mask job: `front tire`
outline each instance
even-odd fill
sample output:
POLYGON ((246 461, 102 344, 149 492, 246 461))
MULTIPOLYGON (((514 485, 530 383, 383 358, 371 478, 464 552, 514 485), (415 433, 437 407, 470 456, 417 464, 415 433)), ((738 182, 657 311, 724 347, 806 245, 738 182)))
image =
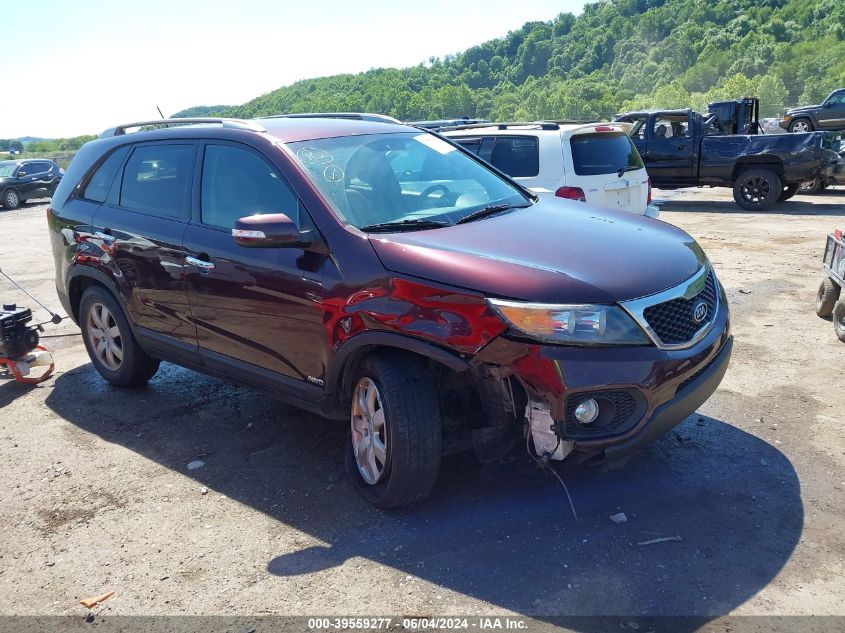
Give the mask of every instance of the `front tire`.
POLYGON ((835 333, 840 341, 845 342, 845 301, 840 300, 835 303, 832 315, 835 333))
POLYGON ((3 198, 3 206, 7 209, 12 210, 17 208, 20 206, 21 202, 19 195, 14 189, 9 189, 4 193, 3 198))
POLYGON ((798 118, 791 122, 789 126, 789 133, 801 133, 812 132, 814 129, 813 122, 806 118, 798 118))
POLYGON ((832 314, 834 307, 838 300, 840 295, 840 287, 829 278, 825 278, 819 288, 817 295, 816 312, 819 317, 826 318, 832 314))
POLYGON ((780 198, 783 191, 783 185, 779 176, 768 168, 752 168, 740 173, 734 183, 733 190, 734 198, 737 204, 744 209, 754 211, 766 210, 775 204, 780 198))
POLYGON ((92 286, 85 290, 81 300, 79 313, 84 343, 89 356, 95 368, 105 380, 114 385, 124 387, 138 386, 146 383, 156 372, 160 362, 146 354, 138 345, 120 305, 111 293, 101 286, 92 286))
POLYGON ((351 433, 346 448, 345 467, 357 490, 371 503, 380 508, 390 508, 411 504, 428 496, 434 486, 439 470, 442 451, 442 422, 435 385, 423 362, 411 356, 388 352, 367 357, 354 374, 350 402, 351 433))

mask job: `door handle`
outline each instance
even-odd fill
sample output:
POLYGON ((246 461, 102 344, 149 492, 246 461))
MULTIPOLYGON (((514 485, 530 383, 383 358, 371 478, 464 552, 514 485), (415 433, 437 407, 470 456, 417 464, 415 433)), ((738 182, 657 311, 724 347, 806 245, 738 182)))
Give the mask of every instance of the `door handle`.
POLYGON ((198 268, 204 271, 209 271, 215 269, 215 264, 211 262, 191 256, 186 256, 185 261, 188 264, 198 268))

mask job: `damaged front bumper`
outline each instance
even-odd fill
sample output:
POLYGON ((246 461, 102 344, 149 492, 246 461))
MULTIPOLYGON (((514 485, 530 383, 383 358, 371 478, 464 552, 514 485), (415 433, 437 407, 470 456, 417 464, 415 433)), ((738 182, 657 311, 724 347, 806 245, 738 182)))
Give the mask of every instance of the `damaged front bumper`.
POLYGON ((727 369, 732 350, 732 340, 727 309, 722 305, 709 332, 693 346, 685 349, 660 349, 654 346, 589 348, 538 344, 501 337, 493 341, 477 355, 473 361, 498 368, 497 374, 506 380, 516 381, 525 395, 518 411, 525 411, 525 419, 538 456, 561 460, 573 453, 583 458, 614 460, 632 455, 659 438, 701 406, 717 388, 727 369), (578 405, 589 400, 598 403, 599 415, 589 423, 580 423, 574 414, 578 405))

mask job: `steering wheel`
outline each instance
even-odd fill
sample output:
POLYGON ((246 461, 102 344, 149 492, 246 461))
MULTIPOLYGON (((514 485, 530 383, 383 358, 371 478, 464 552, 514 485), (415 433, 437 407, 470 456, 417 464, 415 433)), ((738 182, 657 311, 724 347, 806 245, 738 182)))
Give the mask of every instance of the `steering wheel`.
POLYGON ((436 184, 430 186, 420 193, 420 197, 423 198, 429 197, 431 194, 439 190, 443 192, 446 197, 451 194, 450 190, 442 184, 436 184))

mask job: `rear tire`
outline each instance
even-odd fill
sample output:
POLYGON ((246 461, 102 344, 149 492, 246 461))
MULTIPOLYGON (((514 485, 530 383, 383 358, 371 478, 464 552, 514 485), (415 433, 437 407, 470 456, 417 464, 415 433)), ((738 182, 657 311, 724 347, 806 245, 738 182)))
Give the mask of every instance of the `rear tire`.
POLYGON ((789 133, 801 133, 812 132, 814 128, 812 121, 806 118, 798 118, 791 122, 789 126, 789 133))
POLYGON ((782 182, 778 175, 769 169, 763 168, 751 168, 740 173, 734 183, 733 190, 734 198, 737 204, 744 209, 754 211, 766 210, 772 206, 780 199, 783 189, 782 182))
POLYGON ((146 383, 156 372, 159 366, 159 360, 152 358, 138 346, 128 322, 119 303, 111 293, 101 286, 91 286, 84 292, 80 302, 79 321, 82 331, 84 344, 94 367, 106 381, 114 385, 124 387, 138 386, 146 383))
POLYGON ((822 181, 818 178, 814 178, 814 179, 802 182, 799 189, 799 194, 812 194, 816 193, 822 189, 822 181))
POLYGON ((817 295, 816 312, 819 317, 826 318, 830 316, 839 298, 841 289, 838 285, 829 278, 825 278, 819 288, 817 295))
POLYGON ((779 201, 784 201, 788 200, 794 196, 797 192, 801 183, 794 183, 792 184, 784 185, 779 201))
POLYGON ((14 189, 10 189, 5 191, 3 195, 3 205, 6 209, 11 210, 18 208, 20 206, 21 202, 19 195, 14 189))
POLYGON ((832 315, 833 319, 834 329, 838 339, 843 342, 845 342, 845 301, 839 301, 836 302, 832 315))
POLYGON ((390 508, 410 504, 429 496, 439 472, 442 450, 442 422, 435 385, 423 362, 410 356, 387 351, 365 358, 353 376, 350 403, 351 431, 345 452, 346 470, 356 488, 371 503, 380 508, 390 508))

